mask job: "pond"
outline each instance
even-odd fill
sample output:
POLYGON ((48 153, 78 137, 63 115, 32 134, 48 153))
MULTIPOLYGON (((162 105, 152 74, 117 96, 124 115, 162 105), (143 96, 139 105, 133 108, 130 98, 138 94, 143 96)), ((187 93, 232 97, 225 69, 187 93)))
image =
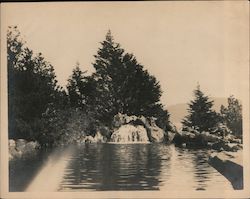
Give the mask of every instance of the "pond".
MULTIPOLYGON (((41 182, 53 184, 57 191, 86 191, 137 190, 172 190, 177 188, 180 190, 233 190, 229 181, 207 163, 209 151, 201 149, 194 149, 178 148, 173 145, 153 144, 83 144, 81 145, 75 145, 68 147, 62 147, 53 151, 43 151, 33 157, 25 158, 19 160, 11 161, 9 165, 10 173, 9 181, 10 191, 22 191, 35 189, 36 180, 40 186, 41 182), (49 180, 49 178, 57 178, 57 180, 49 180), (59 167, 57 162, 61 162, 59 167)), ((49 185, 48 188, 53 187, 49 185)))

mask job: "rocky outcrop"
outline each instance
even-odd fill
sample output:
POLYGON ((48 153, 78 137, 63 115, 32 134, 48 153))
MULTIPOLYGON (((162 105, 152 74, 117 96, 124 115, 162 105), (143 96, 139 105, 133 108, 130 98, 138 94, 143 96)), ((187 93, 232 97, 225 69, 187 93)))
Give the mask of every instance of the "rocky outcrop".
POLYGON ((139 125, 143 125, 143 126, 147 125, 147 119, 143 116, 137 116, 139 117, 132 115, 133 116, 129 116, 125 114, 118 113, 118 114, 114 116, 112 124, 112 126, 116 129, 122 126, 123 125, 128 124, 139 125))
POLYGON ((149 141, 146 129, 141 125, 134 126, 130 124, 126 124, 124 125, 123 125, 115 131, 114 132, 111 137, 110 142, 123 143, 148 143, 149 141))
POLYGON ((192 129, 186 129, 190 131, 183 131, 176 133, 174 138, 173 140, 176 145, 188 147, 197 147, 214 149, 220 151, 224 151, 222 150, 229 151, 236 151, 242 149, 241 139, 237 139, 231 135, 229 135, 225 136, 225 137, 212 134, 208 132, 203 132, 199 133, 199 132, 192 129))
POLYGON ((78 143, 103 143, 107 142, 107 138, 103 136, 100 132, 101 131, 97 131, 97 132, 94 137, 90 135, 86 136, 82 136, 78 141, 78 143))
POLYGON ((160 143, 165 141, 165 131, 157 126, 154 119, 152 117, 146 124, 146 128, 148 129, 149 133, 148 132, 150 142, 155 142, 160 143))
POLYGON ((11 160, 15 158, 19 158, 24 156, 34 154, 40 147, 39 143, 35 141, 29 141, 29 142, 23 139, 19 139, 15 140, 11 139, 9 141, 9 160, 11 160))
MULTIPOLYGON (((151 142, 165 142, 167 139, 167 135, 165 131, 157 126, 155 122, 156 118, 146 118, 143 116, 129 116, 125 114, 118 113, 114 118, 113 121, 113 125, 114 131, 111 137, 111 141, 115 140, 114 139, 114 136, 119 135, 121 136, 120 130, 121 132, 122 130, 122 135, 124 137, 124 141, 125 140, 132 135, 130 135, 132 131, 133 130, 134 130, 134 134, 138 134, 138 131, 142 131, 143 131, 142 135, 144 136, 144 133, 146 130, 147 139, 151 142), (126 127, 124 128, 120 128, 124 126, 126 127), (144 129, 142 130, 142 126, 144 129)), ((143 138, 144 142, 145 140, 143 136, 143 138)), ((115 138, 119 139, 118 138, 119 136, 115 138)))
POLYGON ((228 179, 231 183, 234 189, 239 190, 239 189, 243 189, 243 169, 242 154, 242 150, 238 150, 237 152, 215 152, 211 154, 210 155, 209 160, 209 164, 212 166, 228 179))

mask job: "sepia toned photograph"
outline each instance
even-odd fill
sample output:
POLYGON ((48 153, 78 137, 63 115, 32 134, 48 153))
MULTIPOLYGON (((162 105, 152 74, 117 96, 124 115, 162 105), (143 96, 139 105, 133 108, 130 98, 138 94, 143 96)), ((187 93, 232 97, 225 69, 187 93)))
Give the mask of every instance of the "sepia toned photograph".
POLYGON ((2 3, 1 8, 1 197, 6 198, 196 198, 250 198, 249 137, 249 6, 248 1, 238 1, 176 1, 92 2, 2 3))

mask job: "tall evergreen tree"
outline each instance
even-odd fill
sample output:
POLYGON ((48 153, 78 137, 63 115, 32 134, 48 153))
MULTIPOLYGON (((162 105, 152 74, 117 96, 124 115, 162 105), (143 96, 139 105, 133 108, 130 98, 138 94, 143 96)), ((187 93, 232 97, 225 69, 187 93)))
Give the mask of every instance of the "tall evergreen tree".
POLYGON ((105 41, 101 42, 101 47, 95 56, 96 59, 93 65, 96 71, 93 76, 97 83, 96 94, 96 108, 101 118, 107 122, 111 121, 114 115, 119 112, 131 115, 135 115, 154 116, 157 118, 164 115, 164 119, 168 124, 168 114, 166 110, 162 110, 163 107, 160 103, 161 91, 159 83, 154 76, 150 75, 147 70, 144 70, 142 65, 138 63, 133 54, 125 53, 124 49, 121 48, 120 44, 115 43, 110 31, 108 31, 105 41), (161 113, 165 112, 165 114, 161 113))
POLYGON ((78 64, 77 62, 75 69, 74 67, 72 74, 68 80, 67 88, 68 92, 68 94, 71 106, 72 107, 84 109, 89 108, 89 106, 93 104, 94 97, 94 93, 96 88, 96 82, 92 76, 87 76, 85 75, 87 71, 81 71, 79 62, 78 64))
POLYGON ((200 86, 198 85, 196 90, 194 90, 194 95, 195 99, 191 101, 192 102, 188 104, 189 106, 188 110, 189 114, 186 116, 182 122, 183 126, 193 128, 200 132, 205 131, 210 131, 214 128, 215 128, 219 120, 219 117, 217 113, 213 110, 212 111, 213 101, 208 99, 210 98, 209 97, 204 95, 204 93, 200 90, 200 86))
POLYGON ((242 137, 242 106, 239 101, 238 99, 234 98, 234 96, 230 96, 228 99, 228 106, 226 107, 222 105, 220 110, 223 120, 227 126, 232 132, 235 136, 242 137))
POLYGON ((82 88, 83 90, 84 79, 84 75, 86 72, 87 71, 83 72, 80 69, 80 65, 77 61, 75 69, 73 69, 73 71, 72 75, 68 80, 67 88, 69 96, 71 106, 76 107, 81 107, 84 103, 85 105, 84 98, 84 94, 82 88))

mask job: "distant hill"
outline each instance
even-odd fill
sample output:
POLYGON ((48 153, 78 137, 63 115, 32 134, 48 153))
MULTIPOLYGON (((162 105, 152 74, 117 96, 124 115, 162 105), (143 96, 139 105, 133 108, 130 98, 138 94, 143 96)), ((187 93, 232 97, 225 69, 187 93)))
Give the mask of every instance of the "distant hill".
MULTIPOLYGON (((181 122, 182 120, 188 113, 187 111, 188 105, 184 103, 179 103, 181 104, 172 105, 167 107, 168 110, 170 114, 170 121, 174 124, 179 128, 181 126, 181 122)), ((210 99, 214 100, 214 104, 213 109, 217 112, 221 111, 220 110, 221 105, 227 106, 227 98, 212 98, 210 99)))

